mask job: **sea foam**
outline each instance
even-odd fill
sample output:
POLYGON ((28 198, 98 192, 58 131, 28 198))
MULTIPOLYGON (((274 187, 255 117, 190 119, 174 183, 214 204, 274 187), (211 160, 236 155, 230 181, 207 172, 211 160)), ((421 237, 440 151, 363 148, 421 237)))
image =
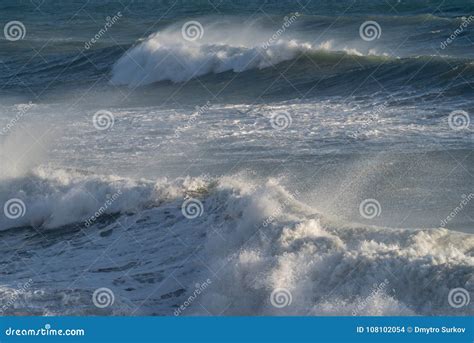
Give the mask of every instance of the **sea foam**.
MULTIPOLYGON (((157 32, 133 47, 128 51, 114 64, 112 72, 111 83, 117 85, 126 85, 133 87, 166 80, 174 82, 182 82, 211 73, 220 73, 228 71, 240 72, 252 69, 260 69, 269 67, 285 61, 291 60, 300 55, 317 53, 323 51, 341 51, 347 54, 362 56, 363 54, 353 47, 336 47, 333 40, 317 43, 286 37, 282 37, 269 44, 263 39, 272 35, 270 31, 265 35, 255 30, 247 33, 251 37, 243 41, 237 33, 242 29, 232 26, 229 28, 216 30, 212 40, 203 38, 202 40, 188 41, 182 37, 180 30, 174 28, 170 28, 157 32)), ((371 50, 367 53, 371 55, 376 54, 375 50, 371 50)))
MULTIPOLYGON (((105 249, 114 262, 112 266, 102 263, 90 272, 101 274, 99 286, 112 288, 118 301, 138 302, 149 297, 150 290, 160 289, 139 314, 170 314, 193 293, 197 281, 211 279, 210 287, 182 314, 273 315, 458 315, 472 313, 472 304, 456 310, 447 304, 449 290, 458 286, 473 292, 473 236, 444 229, 395 229, 365 226, 355 223, 334 223, 301 198, 302 192, 286 189, 276 178, 257 183, 244 175, 224 176, 214 180, 204 177, 154 181, 125 179, 112 176, 91 175, 76 171, 37 169, 20 188, 12 187, 7 195, 22 198, 27 207, 23 225, 37 224, 40 217, 45 222, 35 230, 55 229, 54 238, 64 229, 77 227, 64 224, 79 221, 88 236, 64 234, 74 252, 62 255, 60 263, 68 266, 62 273, 78 273, 88 269, 89 257, 105 249), (97 220, 87 227, 81 222, 96 212, 91 203, 98 206, 112 193, 120 190, 121 194, 105 213, 118 215, 117 219, 110 221, 97 220), (182 207, 186 199, 195 199, 200 211, 194 218, 185 217, 182 207), (131 273, 128 279, 116 280, 128 268, 131 273), (138 249, 145 242, 153 242, 152 248, 138 249), (168 282, 170 273, 180 283, 168 282), (21 193, 14 193, 12 189, 21 189, 21 193)), ((25 292, 30 300, 23 306, 39 308, 40 303, 49 302, 45 313, 63 313, 65 296, 77 302, 87 301, 87 293, 67 290, 67 283, 58 282, 53 285, 32 284, 25 292)), ((30 241, 28 251, 35 251, 44 258, 29 263, 46 263, 63 242, 45 246, 30 241)), ((93 313, 94 308, 82 303, 72 311, 77 314, 93 313)), ((15 228, 3 233, 3 239, 13 246, 15 228)), ((127 313, 126 307, 112 309, 119 314, 127 313)), ((23 312, 24 308, 14 308, 12 313, 23 312)), ((6 297, 10 293, 0 291, 6 297)))

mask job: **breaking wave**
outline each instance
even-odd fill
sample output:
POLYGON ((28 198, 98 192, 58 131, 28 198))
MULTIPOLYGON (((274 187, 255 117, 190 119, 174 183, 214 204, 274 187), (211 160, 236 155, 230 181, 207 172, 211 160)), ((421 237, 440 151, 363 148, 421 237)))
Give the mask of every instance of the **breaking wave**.
MULTIPOLYGON (((252 69, 263 69, 306 54, 318 59, 318 54, 323 53, 319 58, 328 59, 328 52, 337 52, 336 58, 342 53, 363 57, 362 53, 353 48, 342 46, 335 46, 333 41, 327 41, 317 44, 304 40, 288 38, 282 38, 267 30, 267 33, 250 30, 243 41, 241 35, 235 34, 243 29, 229 24, 224 28, 214 29, 212 33, 212 39, 206 39, 206 35, 211 35, 202 26, 198 28, 203 37, 191 41, 178 29, 174 26, 156 33, 139 43, 124 54, 115 64, 112 71, 111 83, 117 85, 126 85, 133 87, 168 80, 174 82, 180 82, 187 81, 193 78, 212 73, 220 73, 228 71, 240 72, 252 69)), ((377 55, 376 50, 370 50, 367 55, 377 55)))
MULTIPOLYGON (((63 314, 64 302, 75 304, 67 314, 109 313, 114 314, 148 314, 171 315, 193 292, 197 282, 210 279, 210 285, 195 304, 183 314, 272 315, 458 315, 472 313, 472 304, 460 309, 450 308, 447 297, 450 289, 459 287, 474 291, 474 239, 472 235, 441 229, 393 229, 332 222, 310 205, 301 200, 301 192, 285 189, 276 178, 258 184, 243 174, 213 179, 207 177, 152 181, 93 175, 77 171, 38 169, 27 178, 9 182, 23 182, 22 187, 12 187, 8 192, 2 182, 1 199, 12 197, 23 199, 27 210, 20 224, 27 230, 30 225, 43 232, 49 242, 53 235, 55 243, 46 246, 30 238, 27 248, 28 253, 41 253, 42 262, 32 259, 31 263, 49 263, 56 258, 54 253, 66 241, 78 252, 62 255, 60 263, 69 266, 63 273, 100 273, 101 285, 113 290, 118 306, 99 310, 90 303, 90 294, 84 289, 75 291, 67 288, 67 282, 41 283, 36 280, 17 296, 27 299, 6 310, 6 314, 18 314, 27 311, 42 314, 63 314), (96 254, 97 249, 113 246, 108 252, 114 265, 86 269, 87 258, 81 258, 76 254, 96 254), (201 215, 190 218, 183 214, 182 204, 190 197, 202 205, 201 215), (140 312, 133 312, 130 302, 139 302, 150 294, 150 287, 156 288, 160 289, 140 312), (128 238, 130 234, 138 241, 155 242, 152 249, 140 249, 128 238), (78 227, 93 238, 93 244, 68 232, 78 227), (98 208, 111 199, 111 206, 85 226, 83 222, 93 217, 98 208), (275 306, 275 290, 285 292, 279 295, 280 305, 275 306), (180 283, 169 283, 170 274, 180 283), (141 275, 141 266, 146 266, 147 273, 141 275), (122 278, 123 272, 128 270, 130 277, 122 278), (122 259, 128 262, 118 267, 122 259), (15 194, 12 189, 23 189, 15 194), (160 270, 156 276, 151 270, 160 270)), ((2 229, 12 228, 0 233, 5 242, 16 239, 12 232, 18 230, 3 220, 2 229)), ((1 289, 0 296, 6 299, 11 296, 11 288, 1 289)))

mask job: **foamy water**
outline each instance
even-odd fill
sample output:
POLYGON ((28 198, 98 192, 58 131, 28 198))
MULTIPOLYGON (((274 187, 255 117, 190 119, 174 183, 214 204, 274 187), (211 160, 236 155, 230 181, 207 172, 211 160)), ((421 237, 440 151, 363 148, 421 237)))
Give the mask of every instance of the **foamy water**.
MULTIPOLYGON (((448 306, 445 292, 455 284, 473 287, 472 271, 474 239, 471 235, 440 229, 415 230, 368 227, 329 220, 300 200, 303 193, 296 189, 289 193, 276 179, 260 184, 254 183, 243 174, 216 180, 201 178, 187 178, 170 182, 164 180, 153 183, 59 171, 38 170, 29 180, 46 186, 39 194, 21 194, 29 208, 21 226, 41 226, 45 241, 58 241, 38 249, 43 239, 20 228, 12 229, 2 233, 3 240, 11 247, 24 240, 26 245, 17 252, 37 251, 29 260, 39 271, 49 265, 52 275, 63 275, 52 287, 44 280, 23 290, 19 296, 21 300, 6 311, 11 314, 32 310, 37 314, 60 314, 67 305, 67 314, 110 313, 119 314, 152 314, 173 315, 176 305, 186 300, 200 283, 210 279, 209 285, 198 301, 186 310, 185 314, 270 315, 384 315, 468 314, 473 309, 471 304, 460 312, 448 306), (113 289, 118 302, 115 307, 102 310, 89 306, 87 294, 80 290, 90 279, 73 281, 85 268, 99 276, 95 284, 113 289), (282 288, 291 299, 291 304, 282 308, 272 307, 272 292, 282 288), (182 206, 186 197, 200 204, 193 218, 185 217, 182 206), (120 194, 119 198, 109 197, 113 204, 95 219, 94 214, 101 202, 107 202, 107 194, 120 194), (110 257, 88 267, 90 256, 104 252, 110 257), (148 299, 145 306, 137 310, 132 304, 148 299), (96 207, 91 206, 91 198, 97 200, 96 207), (156 292, 149 298, 149 291, 155 288, 156 292), (38 291, 45 286, 49 291, 38 291), (129 268, 130 274, 122 275, 129 268)), ((14 262, 7 267, 6 283, 20 265, 14 262)), ((12 290, 6 287, 1 294, 7 300, 12 290)))

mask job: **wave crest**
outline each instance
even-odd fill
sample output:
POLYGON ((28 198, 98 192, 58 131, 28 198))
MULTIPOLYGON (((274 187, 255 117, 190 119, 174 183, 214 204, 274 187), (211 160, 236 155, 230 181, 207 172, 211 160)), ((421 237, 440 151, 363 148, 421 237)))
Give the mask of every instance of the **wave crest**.
MULTIPOLYGON (((210 73, 220 73, 228 71, 240 72, 252 69, 263 69, 285 61, 291 60, 303 54, 313 54, 324 51, 333 51, 333 41, 327 41, 318 45, 308 42, 295 39, 279 39, 269 45, 260 40, 240 42, 236 40, 213 37, 212 43, 208 41, 192 41, 186 40, 174 31, 169 30, 154 34, 128 51, 114 64, 112 72, 111 83, 115 85, 127 85, 131 87, 135 87, 161 81, 183 82, 210 73)), ((341 51, 347 54, 362 56, 356 49, 343 47, 341 51)), ((373 50, 368 54, 374 54, 373 50)))
MULTIPOLYGON (((106 199, 106 194, 121 189, 123 193, 109 210, 130 215, 121 216, 124 225, 116 225, 115 221, 95 223, 96 227, 86 232, 98 239, 92 244, 62 231, 47 232, 49 236, 64 233, 79 254, 94 254, 97 248, 120 245, 110 251, 112 260, 124 262, 121 271, 139 265, 146 266, 136 281, 128 279, 115 284, 117 265, 104 265, 94 271, 103 277, 103 287, 113 288, 118 302, 123 294, 134 301, 149 295, 149 288, 144 288, 142 276, 146 276, 146 284, 156 290, 156 284, 172 272, 180 281, 179 289, 170 284, 143 310, 145 314, 171 314, 179 303, 183 303, 194 289, 197 280, 212 278, 212 284, 198 301, 206 307, 206 314, 262 315, 392 315, 437 314, 466 315, 472 311, 473 304, 460 309, 449 307, 447 294, 454 286, 472 290, 473 251, 474 243, 472 235, 441 229, 411 230, 332 223, 303 201, 303 192, 286 190, 276 178, 261 183, 247 175, 224 176, 212 181, 206 177, 154 182, 93 175, 72 171, 39 169, 27 179, 18 180, 29 193, 23 194, 27 209, 25 217, 30 221, 39 217, 41 208, 50 227, 84 218, 97 203, 91 200, 91 196, 101 201, 106 199), (199 198, 204 212, 202 216, 187 217, 181 212, 185 196, 199 198), (155 279, 150 276, 149 270, 160 269, 164 274, 155 279), (283 291, 285 297, 276 303, 272 296, 283 291), (143 249, 143 242, 153 242, 151 249, 143 249), (131 234, 142 243, 134 243, 125 232, 131 234), (218 271, 218 279, 207 273, 211 270, 218 271), (192 262, 187 262, 195 254, 199 256, 192 262), (137 207, 138 211, 125 213, 137 207)), ((52 308, 64 308, 59 295, 68 282, 55 284, 56 289, 44 289, 44 296, 32 300, 28 307, 49 300, 52 308)), ((62 256, 62 261, 72 273, 83 271, 91 262, 72 253, 62 256)), ((48 251, 43 256, 55 256, 56 245, 46 246, 32 242, 24 248, 30 251, 48 251)), ((201 306, 192 306, 186 314, 203 314, 201 306)), ((5 239, 14 239, 15 229, 3 234, 5 239)), ((77 300, 90 305, 90 298, 77 300)), ((25 294, 41 286, 34 284, 25 294)), ((6 296, 0 288, 0 300, 6 296)), ((19 184, 11 184, 12 189, 18 189, 19 184)), ((76 306, 78 312, 84 307, 76 306)))

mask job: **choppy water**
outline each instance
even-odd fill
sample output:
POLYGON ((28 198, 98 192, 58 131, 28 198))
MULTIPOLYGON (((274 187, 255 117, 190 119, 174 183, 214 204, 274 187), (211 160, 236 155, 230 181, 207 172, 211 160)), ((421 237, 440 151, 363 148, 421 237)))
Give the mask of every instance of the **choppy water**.
POLYGON ((0 293, 6 314, 70 314, 173 315, 187 302, 180 314, 227 315, 473 315, 472 301, 457 309, 448 303, 450 290, 460 288, 470 295, 474 289, 474 247, 473 226, 474 172, 473 139, 474 25, 472 1, 346 1, 336 2, 236 1, 72 2, 58 6, 52 2, 5 2, 0 5, 0 24, 16 20, 24 24, 23 39, 8 40, 5 32, 0 41, 0 205, 15 199, 18 211, 0 216, 0 293), (102 309, 94 305, 92 292, 104 286, 114 294, 114 303, 102 309), (183 39, 183 25, 196 20, 199 39, 183 39), (358 30, 367 22, 375 22, 375 38, 358 30), (274 306, 275 294, 283 294, 287 307, 274 306), (190 214, 183 210, 192 199, 190 214))

